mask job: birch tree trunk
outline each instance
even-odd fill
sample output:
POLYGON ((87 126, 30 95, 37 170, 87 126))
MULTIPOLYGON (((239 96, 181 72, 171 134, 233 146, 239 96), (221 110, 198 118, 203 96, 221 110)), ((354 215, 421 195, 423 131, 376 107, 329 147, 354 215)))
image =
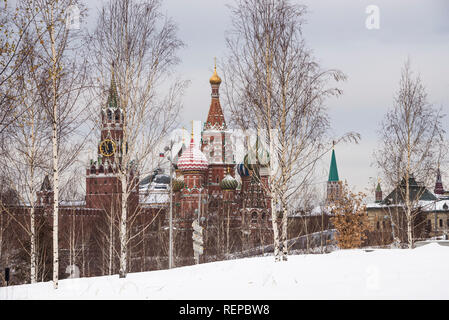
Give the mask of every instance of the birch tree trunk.
POLYGON ((121 204, 121 210, 120 233, 120 273, 119 271, 120 278, 125 278, 127 273, 127 253, 128 255, 127 247, 128 243, 127 232, 128 232, 127 227, 128 192, 127 183, 127 177, 122 175, 121 182, 122 195, 121 204))
MULTIPOLYGON (((59 68, 55 42, 54 28, 53 23, 51 23, 49 27, 49 33, 51 49, 52 67, 51 71, 52 89, 52 102, 53 106, 51 115, 52 117, 52 154, 53 190, 54 194, 53 205, 53 284, 55 289, 58 289, 59 279, 59 227, 58 223, 59 219, 59 175, 58 132, 58 125, 57 121, 58 117, 58 105, 57 82, 59 68)), ((52 4, 50 7, 50 21, 54 22, 54 9, 52 4)))

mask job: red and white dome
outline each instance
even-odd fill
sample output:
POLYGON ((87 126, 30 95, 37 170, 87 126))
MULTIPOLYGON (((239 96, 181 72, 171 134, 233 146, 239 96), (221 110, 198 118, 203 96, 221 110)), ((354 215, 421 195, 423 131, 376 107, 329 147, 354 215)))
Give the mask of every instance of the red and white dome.
POLYGON ((179 159, 177 164, 178 168, 182 171, 206 171, 208 168, 208 161, 206 157, 195 145, 192 138, 189 148, 186 150, 184 152, 179 159))

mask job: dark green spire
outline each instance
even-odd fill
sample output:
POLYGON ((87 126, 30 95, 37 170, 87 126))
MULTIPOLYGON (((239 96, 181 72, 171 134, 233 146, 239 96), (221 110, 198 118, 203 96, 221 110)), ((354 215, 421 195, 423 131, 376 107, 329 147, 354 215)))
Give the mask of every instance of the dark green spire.
POLYGON ((381 192, 381 190, 382 192, 380 183, 379 181, 376 189, 376 191, 381 192))
POLYGON ((329 177, 328 181, 330 182, 335 181, 339 181, 339 177, 338 172, 336 158, 335 154, 335 150, 333 150, 332 153, 331 164, 330 166, 329 177))
POLYGON ((118 103, 117 90, 115 79, 114 65, 112 66, 111 77, 111 81, 109 90, 109 94, 107 103, 107 107, 110 108, 116 108, 118 107, 118 103))

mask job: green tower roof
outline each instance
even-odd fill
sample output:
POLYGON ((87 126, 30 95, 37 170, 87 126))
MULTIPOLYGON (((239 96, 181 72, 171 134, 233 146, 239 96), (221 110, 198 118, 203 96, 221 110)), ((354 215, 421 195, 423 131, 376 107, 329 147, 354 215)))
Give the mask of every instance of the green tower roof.
POLYGON ((379 181, 376 189, 376 191, 379 191, 380 192, 381 190, 382 192, 380 183, 379 181))
POLYGON ((339 181, 339 177, 338 172, 336 158, 335 154, 335 150, 332 151, 331 166, 330 164, 329 178, 328 180, 329 182, 334 181, 339 181))
POLYGON ((112 67, 111 78, 110 86, 109 90, 109 94, 107 103, 107 107, 112 108, 116 108, 118 107, 118 103, 117 90, 115 79, 115 74, 114 67, 112 67))

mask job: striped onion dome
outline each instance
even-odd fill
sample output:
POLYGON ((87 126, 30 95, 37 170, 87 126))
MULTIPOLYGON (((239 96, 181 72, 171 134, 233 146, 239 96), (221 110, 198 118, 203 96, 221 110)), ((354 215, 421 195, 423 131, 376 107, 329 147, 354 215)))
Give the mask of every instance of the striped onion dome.
POLYGON ((195 146, 194 141, 192 136, 191 142, 189 148, 185 150, 179 159, 177 165, 179 169, 183 172, 188 171, 206 171, 208 168, 208 161, 205 155, 195 146))
POLYGON ((237 189, 238 185, 238 181, 233 177, 229 174, 227 175, 226 175, 222 181, 221 180, 220 186, 222 190, 233 190, 237 189))
POLYGON ((247 167, 246 167, 244 163, 240 163, 242 164, 237 165, 237 170, 238 174, 242 177, 248 177, 249 175, 249 171, 247 167))

